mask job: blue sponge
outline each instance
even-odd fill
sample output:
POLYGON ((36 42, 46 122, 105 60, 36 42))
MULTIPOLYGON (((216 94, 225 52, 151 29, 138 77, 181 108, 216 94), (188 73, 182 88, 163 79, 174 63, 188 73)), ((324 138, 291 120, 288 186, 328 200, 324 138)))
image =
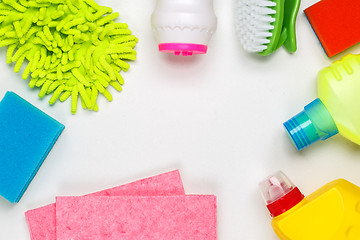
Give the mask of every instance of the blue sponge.
POLYGON ((17 95, 12 92, 7 92, 0 104, 0 195, 12 203, 18 202, 32 180, 64 128, 64 126, 17 95))

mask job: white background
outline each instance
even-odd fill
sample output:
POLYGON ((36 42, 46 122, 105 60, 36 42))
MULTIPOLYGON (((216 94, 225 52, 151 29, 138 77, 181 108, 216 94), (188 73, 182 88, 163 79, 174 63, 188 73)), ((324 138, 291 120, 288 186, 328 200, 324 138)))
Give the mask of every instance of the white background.
POLYGON ((66 128, 22 198, 18 204, 12 205, 0 197, 0 240, 30 239, 24 215, 25 211, 53 202, 57 195, 81 195, 176 169, 180 170, 186 193, 203 194, 215 194, 218 198, 218 239, 277 240, 270 224, 271 220, 258 189, 258 182, 270 174, 281 169, 308 195, 326 183, 337 178, 345 178, 360 186, 360 148, 340 136, 316 144, 301 152, 297 152, 285 133, 282 123, 300 111, 307 104, 316 98, 316 77, 319 70, 348 53, 359 53, 360 47, 356 46, 331 59, 327 57, 302 11, 317 1, 305 1, 301 4, 297 21, 297 32, 298 52, 290 55, 283 47, 269 57, 245 53, 240 46, 235 34, 233 16, 234 6, 231 0, 215 0, 215 11, 218 18, 218 28, 210 43, 207 56, 180 57, 159 53, 150 25, 150 17, 155 5, 155 0, 98 0, 99 4, 111 7, 120 13, 120 21, 128 23, 130 28, 139 39, 137 47, 138 60, 131 64, 131 69, 123 75, 126 83, 121 94, 110 88, 115 100, 110 104, 103 96, 97 101, 101 111, 96 113, 82 110, 80 106, 77 115, 70 115, 70 101, 49 106, 50 95, 42 100, 38 98, 39 89, 30 89, 19 73, 15 74, 12 67, 5 63, 6 48, 0 49, 0 98, 9 90, 14 91, 39 108, 64 124, 66 128))

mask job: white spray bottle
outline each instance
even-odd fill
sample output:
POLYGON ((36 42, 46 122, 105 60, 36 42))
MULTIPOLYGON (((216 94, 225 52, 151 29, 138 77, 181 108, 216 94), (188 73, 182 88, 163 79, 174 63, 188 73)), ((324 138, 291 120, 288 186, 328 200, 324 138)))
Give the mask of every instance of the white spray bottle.
POLYGON ((159 45, 159 51, 174 53, 176 56, 181 54, 185 56, 195 54, 205 54, 207 51, 207 45, 216 29, 217 25, 217 19, 214 12, 213 5, 213 0, 157 0, 157 4, 151 18, 152 28, 159 45))

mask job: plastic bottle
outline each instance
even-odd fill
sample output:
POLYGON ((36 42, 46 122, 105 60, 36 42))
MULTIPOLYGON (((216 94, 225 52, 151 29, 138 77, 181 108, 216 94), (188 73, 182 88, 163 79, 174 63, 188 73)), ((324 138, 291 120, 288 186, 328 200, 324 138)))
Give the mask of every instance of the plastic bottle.
POLYGON ((157 4, 151 18, 152 28, 157 40, 159 44, 159 51, 164 52, 169 52, 179 56, 182 52, 184 56, 195 54, 205 54, 207 51, 207 46, 209 41, 217 26, 217 19, 214 12, 213 5, 213 0, 157 0, 157 4))
POLYGON ((340 60, 335 62, 329 67, 322 69, 318 75, 318 98, 306 106, 303 111, 286 122, 283 123, 298 151, 319 140, 324 140, 338 133, 360 146, 360 55, 355 55, 349 54, 340 60))
POLYGON ((357 186, 343 179, 338 179, 327 184, 305 198, 296 186, 288 179, 284 173, 279 172, 264 180, 260 185, 263 195, 265 201, 272 217, 272 226, 278 237, 282 240, 356 240, 360 239, 360 188, 357 186))

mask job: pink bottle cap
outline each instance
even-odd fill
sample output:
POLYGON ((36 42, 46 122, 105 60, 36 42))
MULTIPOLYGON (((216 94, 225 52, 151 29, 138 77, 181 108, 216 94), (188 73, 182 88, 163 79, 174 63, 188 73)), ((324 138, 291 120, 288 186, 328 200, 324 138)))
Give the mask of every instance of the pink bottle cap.
POLYGON ((199 44, 179 43, 163 43, 159 44, 159 51, 161 52, 174 53, 175 55, 179 55, 181 54, 184 56, 190 56, 194 54, 206 54, 207 52, 207 48, 209 48, 205 45, 199 44))

